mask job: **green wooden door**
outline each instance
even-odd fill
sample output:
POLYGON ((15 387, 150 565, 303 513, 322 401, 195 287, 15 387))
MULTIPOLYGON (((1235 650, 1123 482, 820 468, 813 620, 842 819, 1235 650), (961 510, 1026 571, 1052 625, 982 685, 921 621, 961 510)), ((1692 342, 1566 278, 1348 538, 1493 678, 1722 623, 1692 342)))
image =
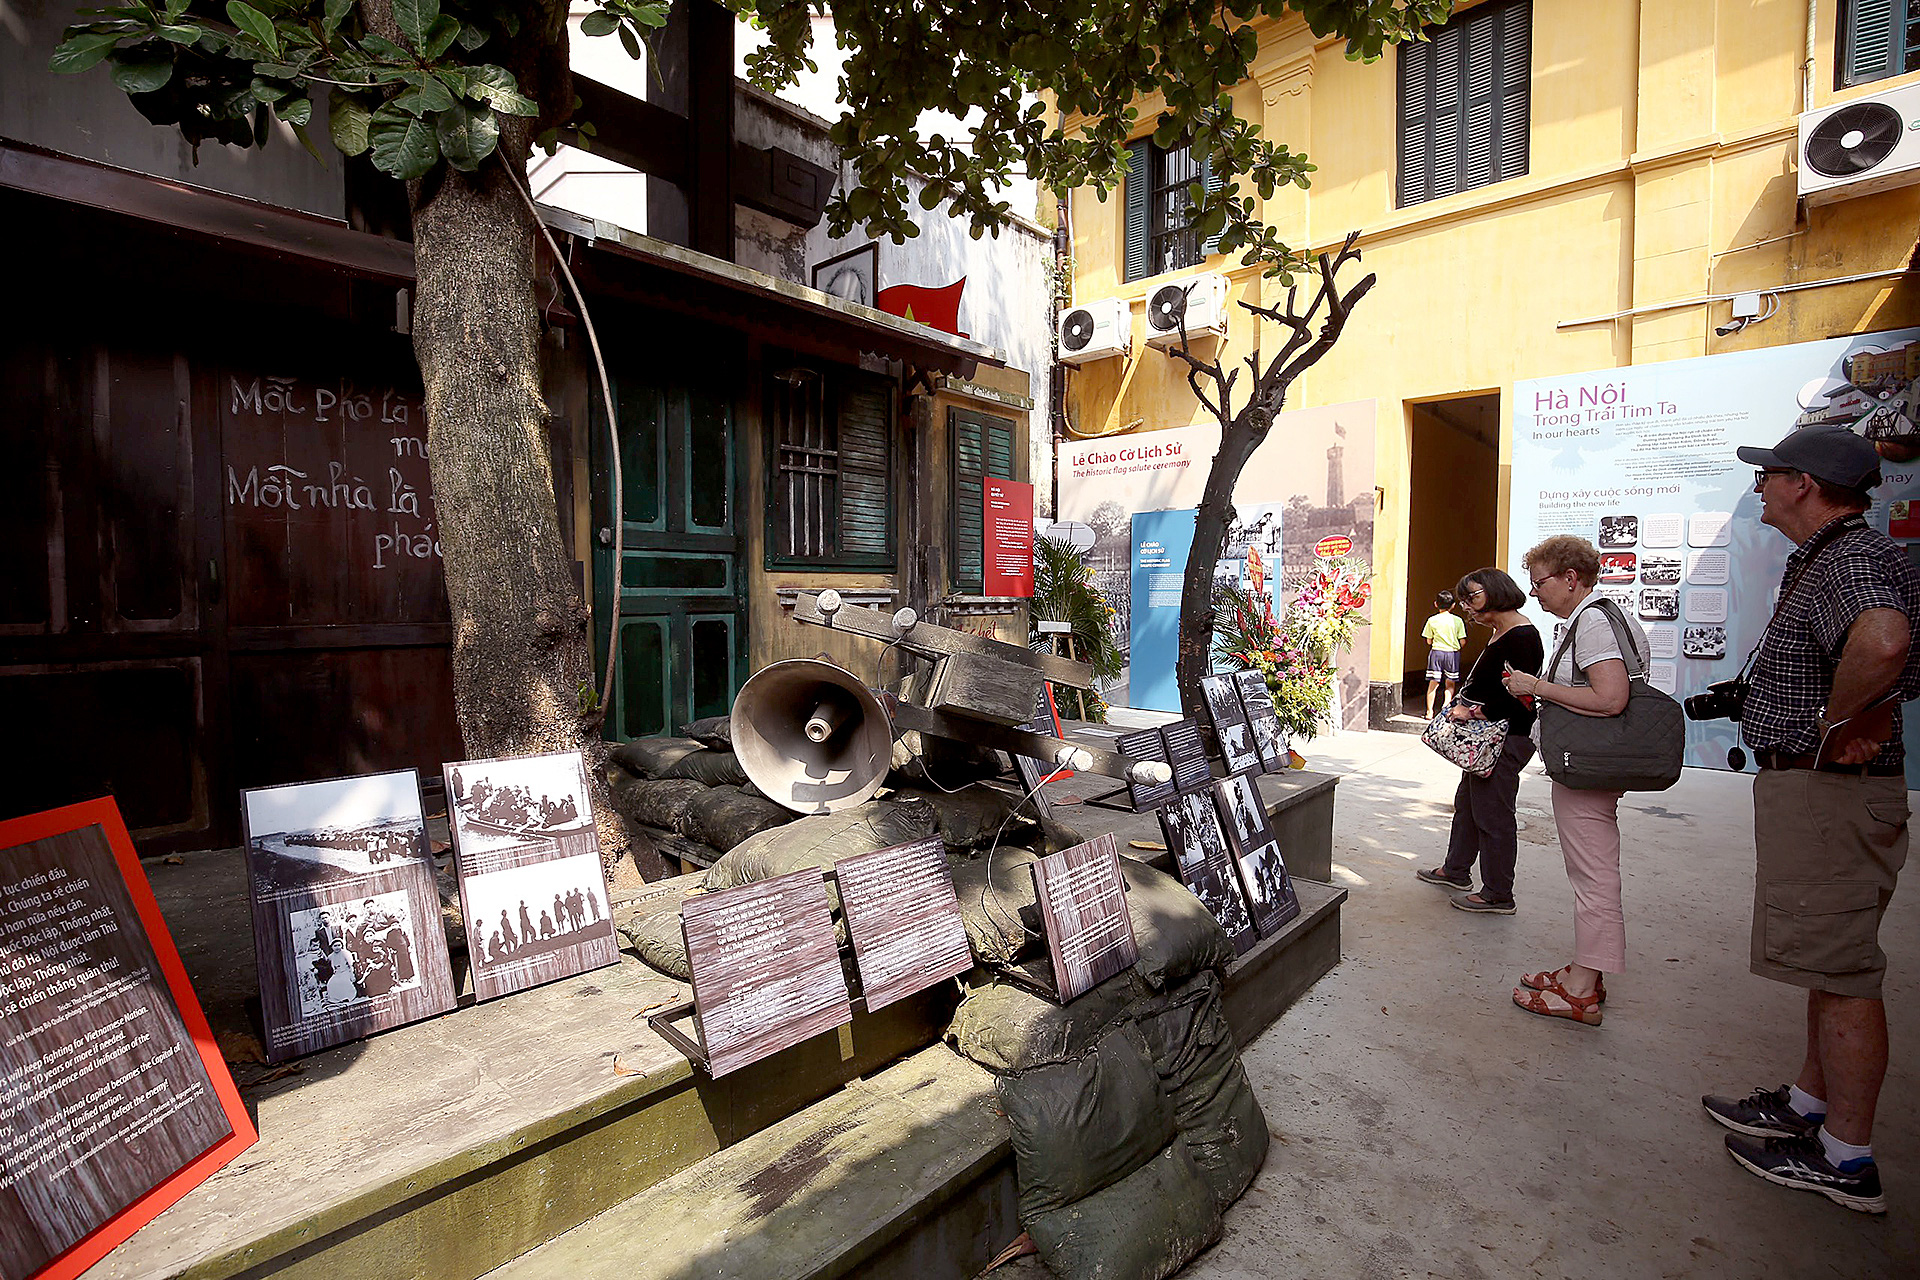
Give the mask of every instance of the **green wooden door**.
POLYGON ((673 733, 693 719, 726 713, 745 674, 746 635, 741 582, 736 446, 730 397, 717 388, 689 381, 681 372, 657 364, 614 366, 611 378, 620 421, 624 535, 617 611, 609 606, 612 572, 610 473, 604 424, 597 418, 593 437, 596 523, 595 580, 601 645, 606 643, 606 619, 613 618, 621 654, 605 736, 618 741, 673 733))

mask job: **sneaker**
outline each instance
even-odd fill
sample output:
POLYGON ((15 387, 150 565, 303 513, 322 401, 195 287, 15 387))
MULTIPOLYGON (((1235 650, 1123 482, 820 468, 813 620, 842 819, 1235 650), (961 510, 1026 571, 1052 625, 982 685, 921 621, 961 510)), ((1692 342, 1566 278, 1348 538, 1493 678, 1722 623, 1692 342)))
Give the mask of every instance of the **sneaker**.
POLYGON ((1735 1132, 1755 1137, 1797 1137, 1813 1132, 1824 1117, 1805 1118, 1790 1106, 1788 1087, 1784 1085, 1774 1090, 1756 1089, 1747 1097, 1739 1100, 1709 1095, 1700 1099, 1710 1117, 1735 1132))
POLYGON ((1516 913, 1515 903, 1511 900, 1500 902, 1477 899, 1471 895, 1462 895, 1451 898, 1450 902, 1453 907, 1464 911, 1489 914, 1512 915, 1516 913))
POLYGON ((1874 1160, 1847 1161, 1856 1168, 1842 1169, 1829 1162, 1817 1131, 1791 1137, 1775 1137, 1759 1141, 1732 1135, 1724 1139, 1730 1155, 1741 1165, 1766 1180, 1782 1186, 1816 1192, 1845 1207, 1864 1213, 1884 1214, 1887 1208, 1874 1160))
POLYGON ((1448 878, 1442 874, 1442 869, 1421 869, 1416 871, 1416 878, 1423 882, 1450 888, 1470 890, 1474 887, 1471 876, 1459 881, 1448 878))

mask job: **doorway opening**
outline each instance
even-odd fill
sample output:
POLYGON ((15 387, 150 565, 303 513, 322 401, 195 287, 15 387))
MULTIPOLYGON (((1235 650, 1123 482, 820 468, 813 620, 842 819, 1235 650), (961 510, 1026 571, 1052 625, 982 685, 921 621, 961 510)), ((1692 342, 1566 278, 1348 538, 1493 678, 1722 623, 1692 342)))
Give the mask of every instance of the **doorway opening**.
MULTIPOLYGON (((1497 392, 1409 405, 1410 445, 1410 487, 1406 626, 1402 713, 1426 720, 1428 643, 1422 636, 1438 592, 1452 589, 1463 574, 1496 563, 1500 398, 1497 392)), ((1486 631, 1469 625, 1465 648, 1461 653, 1462 677, 1485 643, 1486 631)))

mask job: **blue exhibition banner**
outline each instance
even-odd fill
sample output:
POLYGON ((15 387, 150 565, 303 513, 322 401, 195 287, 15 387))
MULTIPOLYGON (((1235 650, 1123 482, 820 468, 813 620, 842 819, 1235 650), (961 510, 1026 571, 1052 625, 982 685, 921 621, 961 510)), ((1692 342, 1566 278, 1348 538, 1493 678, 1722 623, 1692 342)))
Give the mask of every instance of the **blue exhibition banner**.
MULTIPOLYGON (((1920 329, 1909 329, 1515 383, 1509 570, 1524 585, 1521 556, 1547 535, 1572 533, 1593 541, 1601 556, 1600 591, 1644 625, 1652 645, 1651 682, 1682 699, 1736 674, 1767 626, 1790 542, 1762 521, 1753 468, 1735 457, 1738 446, 1771 446, 1797 427, 1831 423, 1849 426, 1901 459, 1915 456, 1912 396, 1920 391, 1920 329)), ((1917 466, 1889 462, 1869 521, 1920 552, 1920 522, 1904 522, 1917 466)), ((1739 726, 1719 720, 1688 723, 1686 764, 1725 769, 1739 726)), ((1552 653, 1563 625, 1530 602, 1528 608, 1552 653)), ((1916 723, 1911 711, 1907 718, 1911 763, 1916 723)))
POLYGON ((1182 587, 1194 533, 1196 512, 1192 509, 1135 512, 1131 519, 1132 556, 1128 706, 1176 713, 1182 709, 1175 676, 1182 587))

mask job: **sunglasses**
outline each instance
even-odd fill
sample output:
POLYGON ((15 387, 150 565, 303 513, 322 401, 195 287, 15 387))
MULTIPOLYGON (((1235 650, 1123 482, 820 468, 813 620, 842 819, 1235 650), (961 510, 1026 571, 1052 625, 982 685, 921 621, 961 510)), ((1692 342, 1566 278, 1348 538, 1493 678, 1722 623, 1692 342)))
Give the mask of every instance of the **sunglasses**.
POLYGON ((1782 475, 1795 474, 1795 469, 1787 468, 1764 468, 1755 470, 1754 490, 1758 492, 1763 490, 1768 477, 1774 475, 1782 475))

